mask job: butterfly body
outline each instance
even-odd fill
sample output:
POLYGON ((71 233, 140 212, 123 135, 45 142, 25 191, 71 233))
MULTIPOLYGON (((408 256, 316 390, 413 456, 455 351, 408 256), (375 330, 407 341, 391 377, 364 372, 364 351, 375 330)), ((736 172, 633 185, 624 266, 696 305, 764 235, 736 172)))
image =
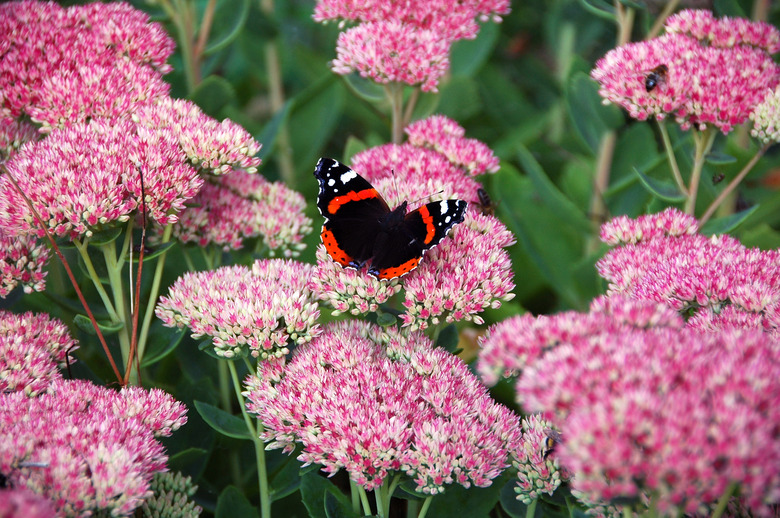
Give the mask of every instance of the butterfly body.
POLYGON ((408 205, 406 201, 392 210, 384 199, 369 182, 348 167, 331 158, 320 158, 314 173, 320 185, 317 204, 321 214, 326 218, 321 234, 323 243, 329 255, 338 263, 345 267, 360 269, 368 265, 368 273, 380 279, 391 279, 405 274, 417 267, 425 251, 439 243, 454 225, 463 221, 467 202, 460 200, 446 200, 429 203, 407 213, 408 205))

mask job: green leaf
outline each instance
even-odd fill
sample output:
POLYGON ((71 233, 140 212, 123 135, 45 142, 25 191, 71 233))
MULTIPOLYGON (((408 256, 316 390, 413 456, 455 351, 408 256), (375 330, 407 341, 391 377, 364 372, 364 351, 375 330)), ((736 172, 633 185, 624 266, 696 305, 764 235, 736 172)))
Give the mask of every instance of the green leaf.
POLYGON ((173 471, 179 471, 191 475, 194 473, 200 473, 205 464, 208 459, 208 450, 201 448, 188 448, 169 457, 168 464, 168 468, 173 471))
POLYGON ((488 23, 481 26, 479 33, 475 39, 467 40, 459 40, 453 44, 450 54, 450 69, 453 76, 473 76, 483 65, 492 54, 500 33, 499 25, 494 23, 488 23))
POLYGON ((342 76, 347 86, 355 95, 371 104, 380 103, 386 100, 386 93, 383 86, 373 81, 363 77, 356 73, 353 73, 342 76))
POLYGON ((557 214, 573 229, 586 234, 591 234, 593 230, 592 225, 583 212, 567 198, 549 178, 527 148, 521 145, 518 149, 518 158, 521 166, 533 183, 536 192, 548 208, 557 214))
POLYGON ((385 312, 377 309, 377 313, 376 322, 378 326, 385 327, 389 327, 394 325, 398 322, 396 316, 391 313, 385 312))
POLYGON ((215 514, 215 518, 234 518, 238 517, 245 518, 258 518, 257 510, 237 487, 230 485, 225 488, 220 494, 218 498, 215 514))
POLYGON ((747 18, 745 11, 737 0, 714 0, 714 10, 718 16, 729 16, 734 17, 747 18))
POLYGON ((122 234, 124 229, 118 226, 110 228, 93 233, 92 237, 89 240, 89 244, 93 245, 98 246, 106 245, 114 241, 122 234))
POLYGON ((334 508, 337 508, 345 514, 339 516, 349 516, 351 517, 358 516, 351 511, 351 504, 348 498, 328 479, 314 472, 310 472, 302 477, 300 490, 302 501, 309 513, 310 518, 328 518, 335 515, 329 513, 335 512, 334 508), (332 495, 331 499, 326 500, 326 492, 332 495))
POLYGON ((295 457, 295 455, 290 455, 283 467, 274 473, 270 480, 270 497, 272 501, 279 500, 295 492, 300 488, 301 482, 300 464, 295 457))
MULTIPOLYGON (((170 241, 172 242, 165 243, 158 246, 154 249, 150 251, 146 251, 144 254, 144 262, 149 261, 158 257, 169 250, 178 243, 175 241, 170 241)), ((132 253, 133 262, 138 262, 140 255, 137 251, 132 253)), ((128 251, 128 260, 130 255, 128 251)))
POLYGON ((566 95, 567 109, 578 134, 587 145, 591 151, 595 155, 600 146, 601 140, 607 131, 620 127, 623 123, 623 116, 620 109, 612 104, 606 105, 602 104, 602 97, 598 94, 599 89, 598 84, 584 72, 575 72, 567 84, 566 95))
POLYGON ((292 102, 289 99, 274 115, 259 134, 254 138, 263 145, 257 155, 260 159, 265 159, 275 147, 278 136, 281 130, 287 123, 291 109, 292 102))
POLYGON ((200 83, 189 96, 189 99, 199 106, 208 115, 215 118, 219 118, 219 114, 223 107, 227 105, 235 102, 236 95, 233 86, 226 79, 214 75, 210 75, 201 81, 200 83))
POLYGON ((221 0, 215 3, 216 7, 210 33, 210 39, 208 44, 203 52, 204 56, 208 56, 230 45, 239 35, 247 20, 250 8, 250 0, 221 0))
POLYGON ((755 205, 749 208, 731 215, 707 221, 700 230, 700 233, 706 235, 716 235, 729 233, 736 228, 758 209, 759 205, 755 205))
POLYGON ((455 516, 474 518, 487 518, 492 510, 499 501, 501 490, 509 476, 504 474, 493 481, 492 485, 486 488, 473 487, 468 490, 457 484, 447 485, 444 494, 434 497, 431 505, 426 516, 428 518, 451 518, 455 516))
MULTIPOLYGON (((74 322, 80 330, 96 337, 97 333, 89 317, 78 313, 74 318, 74 322)), ((114 334, 124 328, 124 324, 121 322, 116 323, 116 322, 96 320, 98 327, 104 336, 114 334)))
POLYGON ((365 150, 369 147, 364 141, 352 135, 350 135, 347 140, 344 151, 343 156, 344 160, 342 161, 345 163, 350 163, 353 156, 365 150))
POLYGON ((503 510, 512 518, 526 518, 527 516, 528 506, 517 499, 517 494, 514 490, 517 484, 515 480, 510 480, 502 487, 500 495, 500 503, 503 510))
POLYGON ((331 492, 325 492, 324 497, 324 507, 325 513, 328 518, 357 518, 359 515, 353 511, 351 507, 344 505, 343 499, 341 499, 331 492))
POLYGON ((731 155, 725 153, 717 152, 710 152, 705 157, 705 161, 711 164, 716 165, 721 165, 730 164, 736 162, 737 158, 731 155))
POLYGON ((614 5, 610 2, 603 0, 580 0, 580 4, 589 12, 594 15, 607 20, 612 21, 616 20, 614 5))
POLYGON ((194 405, 196 409, 205 422, 218 432, 229 437, 240 439, 252 440, 252 436, 249 432, 243 419, 233 415, 217 407, 201 401, 195 400, 194 405))
POLYGON ((452 323, 445 326, 440 332, 436 341, 436 346, 445 349, 453 354, 458 345, 459 340, 459 336, 456 324, 452 323))
POLYGON ((141 367, 148 367, 160 361, 174 351, 181 341, 187 332, 186 328, 179 329, 175 328, 171 329, 165 328, 159 320, 156 320, 152 326, 149 335, 149 341, 141 362, 141 367))
POLYGON ((638 169, 634 168, 634 172, 639 178, 643 186, 655 197, 670 203, 677 203, 685 201, 686 197, 684 193, 680 192, 676 185, 670 182, 656 179, 648 176, 639 171, 638 169))

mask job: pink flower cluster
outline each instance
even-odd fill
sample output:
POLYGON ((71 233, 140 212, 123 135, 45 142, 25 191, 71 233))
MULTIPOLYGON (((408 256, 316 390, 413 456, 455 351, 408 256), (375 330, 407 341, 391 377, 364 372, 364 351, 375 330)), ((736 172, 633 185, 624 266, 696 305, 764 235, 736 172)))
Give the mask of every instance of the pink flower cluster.
POLYGON ((48 389, 52 382, 62 378, 59 368, 65 366, 68 354, 76 349, 77 341, 72 338, 67 327, 60 321, 45 314, 34 314, 30 312, 22 314, 16 314, 6 311, 0 311, 0 392, 22 391, 28 395, 34 396, 48 389))
POLYGON ((25 488, 19 489, 9 488, 7 489, 0 489, 0 516, 7 518, 51 518, 57 514, 52 502, 48 499, 25 488))
POLYGON ((315 267, 291 260, 273 259, 256 261, 251 270, 244 266, 223 267, 212 271, 186 273, 170 287, 168 295, 161 297, 156 309, 156 314, 166 326, 189 327, 194 338, 211 337, 216 355, 230 358, 247 353, 264 359, 284 356, 289 353, 289 345, 306 343, 319 334, 320 326, 314 322, 319 316, 319 310, 312 293, 307 285, 315 267))
POLYGON ((693 126, 700 129, 712 124, 725 133, 745 121, 753 110, 780 81, 780 66, 774 63, 771 54, 780 50, 780 31, 768 24, 735 18, 715 19, 709 11, 684 10, 666 20, 667 33, 651 40, 627 44, 612 50, 599 61, 590 75, 600 83, 600 93, 606 101, 625 107, 631 117, 641 120, 654 116, 659 119, 672 116, 685 129, 693 126))
POLYGON ((620 216, 602 226, 602 240, 611 244, 625 243, 606 254, 596 265, 600 275, 608 281, 610 294, 623 294, 632 298, 651 300, 665 304, 689 318, 688 325, 710 330, 731 327, 746 327, 760 329, 777 336, 780 323, 780 252, 773 250, 748 249, 735 239, 727 235, 709 237, 696 233, 697 225, 693 218, 674 209, 667 209, 664 213, 641 216, 635 220, 620 216))
POLYGON ((42 270, 49 257, 49 252, 48 248, 32 236, 20 235, 16 236, 10 235, 0 228, 0 298, 4 298, 20 284, 26 293, 44 290, 46 273, 42 270))
POLYGON ((491 399, 487 391, 471 373, 465 363, 443 350, 433 348, 431 342, 421 334, 401 333, 358 321, 331 324, 316 340, 297 349, 291 361, 265 362, 258 367, 258 374, 247 379, 248 409, 257 414, 266 428, 261 437, 273 448, 283 447, 288 453, 300 442, 304 448, 298 459, 306 464, 317 463, 331 475, 344 468, 354 482, 370 490, 380 486, 391 472, 404 472, 415 480, 419 493, 434 494, 442 492, 448 484, 486 486, 508 466, 510 448, 519 441, 520 429, 517 416, 491 399))
POLYGON ((753 122, 752 136, 757 138, 765 144, 780 142, 780 86, 769 91, 764 99, 750 114, 750 118, 753 122))
POLYGON ((26 488, 51 500, 58 513, 70 516, 91 516, 97 513, 115 516, 129 516, 150 495, 149 484, 154 473, 166 470, 167 459, 162 446, 154 437, 168 435, 186 422, 186 408, 168 395, 159 390, 127 389, 117 392, 82 381, 58 381, 51 386, 48 393, 32 398, 20 392, 0 394, 0 470, 13 488, 26 488))
MULTIPOLYGON (((738 484, 741 500, 756 513, 767 512, 766 505, 780 498, 780 442, 775 431, 780 415, 780 343, 759 331, 733 328, 710 333, 687 327, 666 306, 614 296, 596 301, 589 314, 552 316, 535 324, 531 319, 521 323, 515 343, 504 346, 506 358, 493 354, 494 369, 515 367, 514 350, 520 347, 540 352, 525 363, 517 383, 517 398, 527 412, 540 412, 561 430, 562 439, 554 451, 563 466, 572 473, 572 490, 585 501, 606 503, 616 500, 642 505, 652 499, 661 514, 707 513, 732 484, 738 484)), ((508 332, 490 339, 512 341, 508 332)))
POLYGON ((528 505, 542 494, 552 495, 562 482, 568 481, 571 475, 565 468, 561 468, 555 451, 560 441, 560 435, 555 429, 552 423, 537 414, 532 414, 522 419, 522 427, 523 431, 522 440, 513 453, 514 459, 513 464, 517 470, 518 482, 515 491, 518 495, 517 499, 528 505))
POLYGON ((213 244, 226 250, 242 248, 246 238, 260 237, 271 254, 280 253, 286 256, 297 256, 306 245, 301 241, 312 229, 312 220, 305 215, 305 200, 302 195, 290 189, 280 182, 270 182, 261 176, 239 170, 206 184, 192 200, 192 206, 183 212, 179 221, 173 228, 173 235, 180 241, 186 243, 191 242, 203 247, 213 244))
MULTIPOLYGON (((328 300, 338 313, 349 312, 356 314, 374 311, 403 287, 405 312, 401 317, 405 325, 415 331, 443 321, 470 320, 482 322, 476 315, 488 307, 498 307, 501 301, 511 300, 514 286, 510 260, 505 248, 515 243, 514 236, 495 217, 482 215, 479 210, 469 209, 463 222, 454 227, 447 238, 426 253, 419 267, 400 280, 378 281, 365 272, 342 268, 333 262, 322 248, 317 253, 318 264, 311 286, 321 299, 328 300)), ((472 176, 482 172, 495 170, 498 160, 483 143, 464 137, 464 130, 455 122, 440 115, 409 125, 410 142, 402 144, 389 144, 371 148, 354 156, 352 160, 353 168, 372 183, 392 208, 409 199, 411 211, 424 203, 441 199, 459 198, 474 204, 479 203, 477 192, 481 185, 472 176)))
POLYGON ((175 45, 159 23, 151 23, 147 14, 125 3, 103 4, 99 3, 63 8, 55 3, 24 0, 4 3, 0 8, 0 33, 14 35, 5 41, 0 64, 0 116, 4 124, 25 115, 42 124, 45 130, 98 117, 117 117, 133 111, 139 106, 168 94, 169 87, 160 76, 171 69, 166 63, 175 45))
MULTIPOLYGON (((185 201, 197 193, 203 181, 192 167, 187 164, 177 141, 170 132, 153 130, 125 119, 114 120, 96 119, 87 124, 75 124, 51 133, 47 138, 27 145, 5 164, 9 174, 14 177, 52 234, 71 238, 88 237, 95 231, 115 223, 127 221, 138 207, 142 194, 142 175, 146 209, 149 216, 161 224, 174 222, 185 201)), ((5 174, 0 180, 0 226, 14 234, 44 233, 25 201, 5 174)))
POLYGON ((337 58, 333 62, 333 71, 340 74, 348 74, 354 70, 363 76, 383 84, 394 82, 421 86, 422 91, 436 91, 439 80, 449 67, 449 50, 455 40, 475 38, 479 30, 478 19, 500 21, 500 16, 509 13, 509 0, 465 1, 455 3, 445 0, 433 0, 424 2, 332 0, 319 0, 315 8, 314 19, 321 22, 335 20, 360 22, 357 26, 350 28, 339 36, 337 44, 337 58))

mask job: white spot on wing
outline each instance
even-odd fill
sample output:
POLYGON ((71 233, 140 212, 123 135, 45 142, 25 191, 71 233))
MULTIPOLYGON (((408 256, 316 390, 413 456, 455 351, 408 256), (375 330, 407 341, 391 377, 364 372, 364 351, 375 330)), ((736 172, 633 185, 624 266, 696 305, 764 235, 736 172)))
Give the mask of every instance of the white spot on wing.
POLYGON ((332 187, 335 184, 335 180, 332 178, 331 177, 328 181, 328 186, 332 187))
POLYGON ((351 169, 346 172, 342 174, 340 178, 341 182, 345 184, 354 179, 357 177, 357 173, 356 173, 351 169))

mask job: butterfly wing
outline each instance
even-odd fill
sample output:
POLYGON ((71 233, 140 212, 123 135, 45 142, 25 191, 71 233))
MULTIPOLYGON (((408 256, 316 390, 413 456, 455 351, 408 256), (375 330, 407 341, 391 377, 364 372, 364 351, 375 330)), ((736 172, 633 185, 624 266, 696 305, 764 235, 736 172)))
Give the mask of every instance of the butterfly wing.
POLYGON ((390 279, 404 275, 418 266, 424 252, 436 245, 443 239, 454 225, 463 221, 467 203, 461 200, 445 200, 426 204, 417 209, 406 214, 403 224, 382 235, 377 241, 370 273, 381 279, 390 279))
POLYGON ((370 183, 350 168, 333 159, 321 158, 316 167, 314 173, 319 182, 319 192, 317 202, 319 211, 326 219, 322 229, 322 239, 328 253, 336 262, 346 267, 360 267, 372 257, 381 223, 390 212, 387 203, 370 183))

